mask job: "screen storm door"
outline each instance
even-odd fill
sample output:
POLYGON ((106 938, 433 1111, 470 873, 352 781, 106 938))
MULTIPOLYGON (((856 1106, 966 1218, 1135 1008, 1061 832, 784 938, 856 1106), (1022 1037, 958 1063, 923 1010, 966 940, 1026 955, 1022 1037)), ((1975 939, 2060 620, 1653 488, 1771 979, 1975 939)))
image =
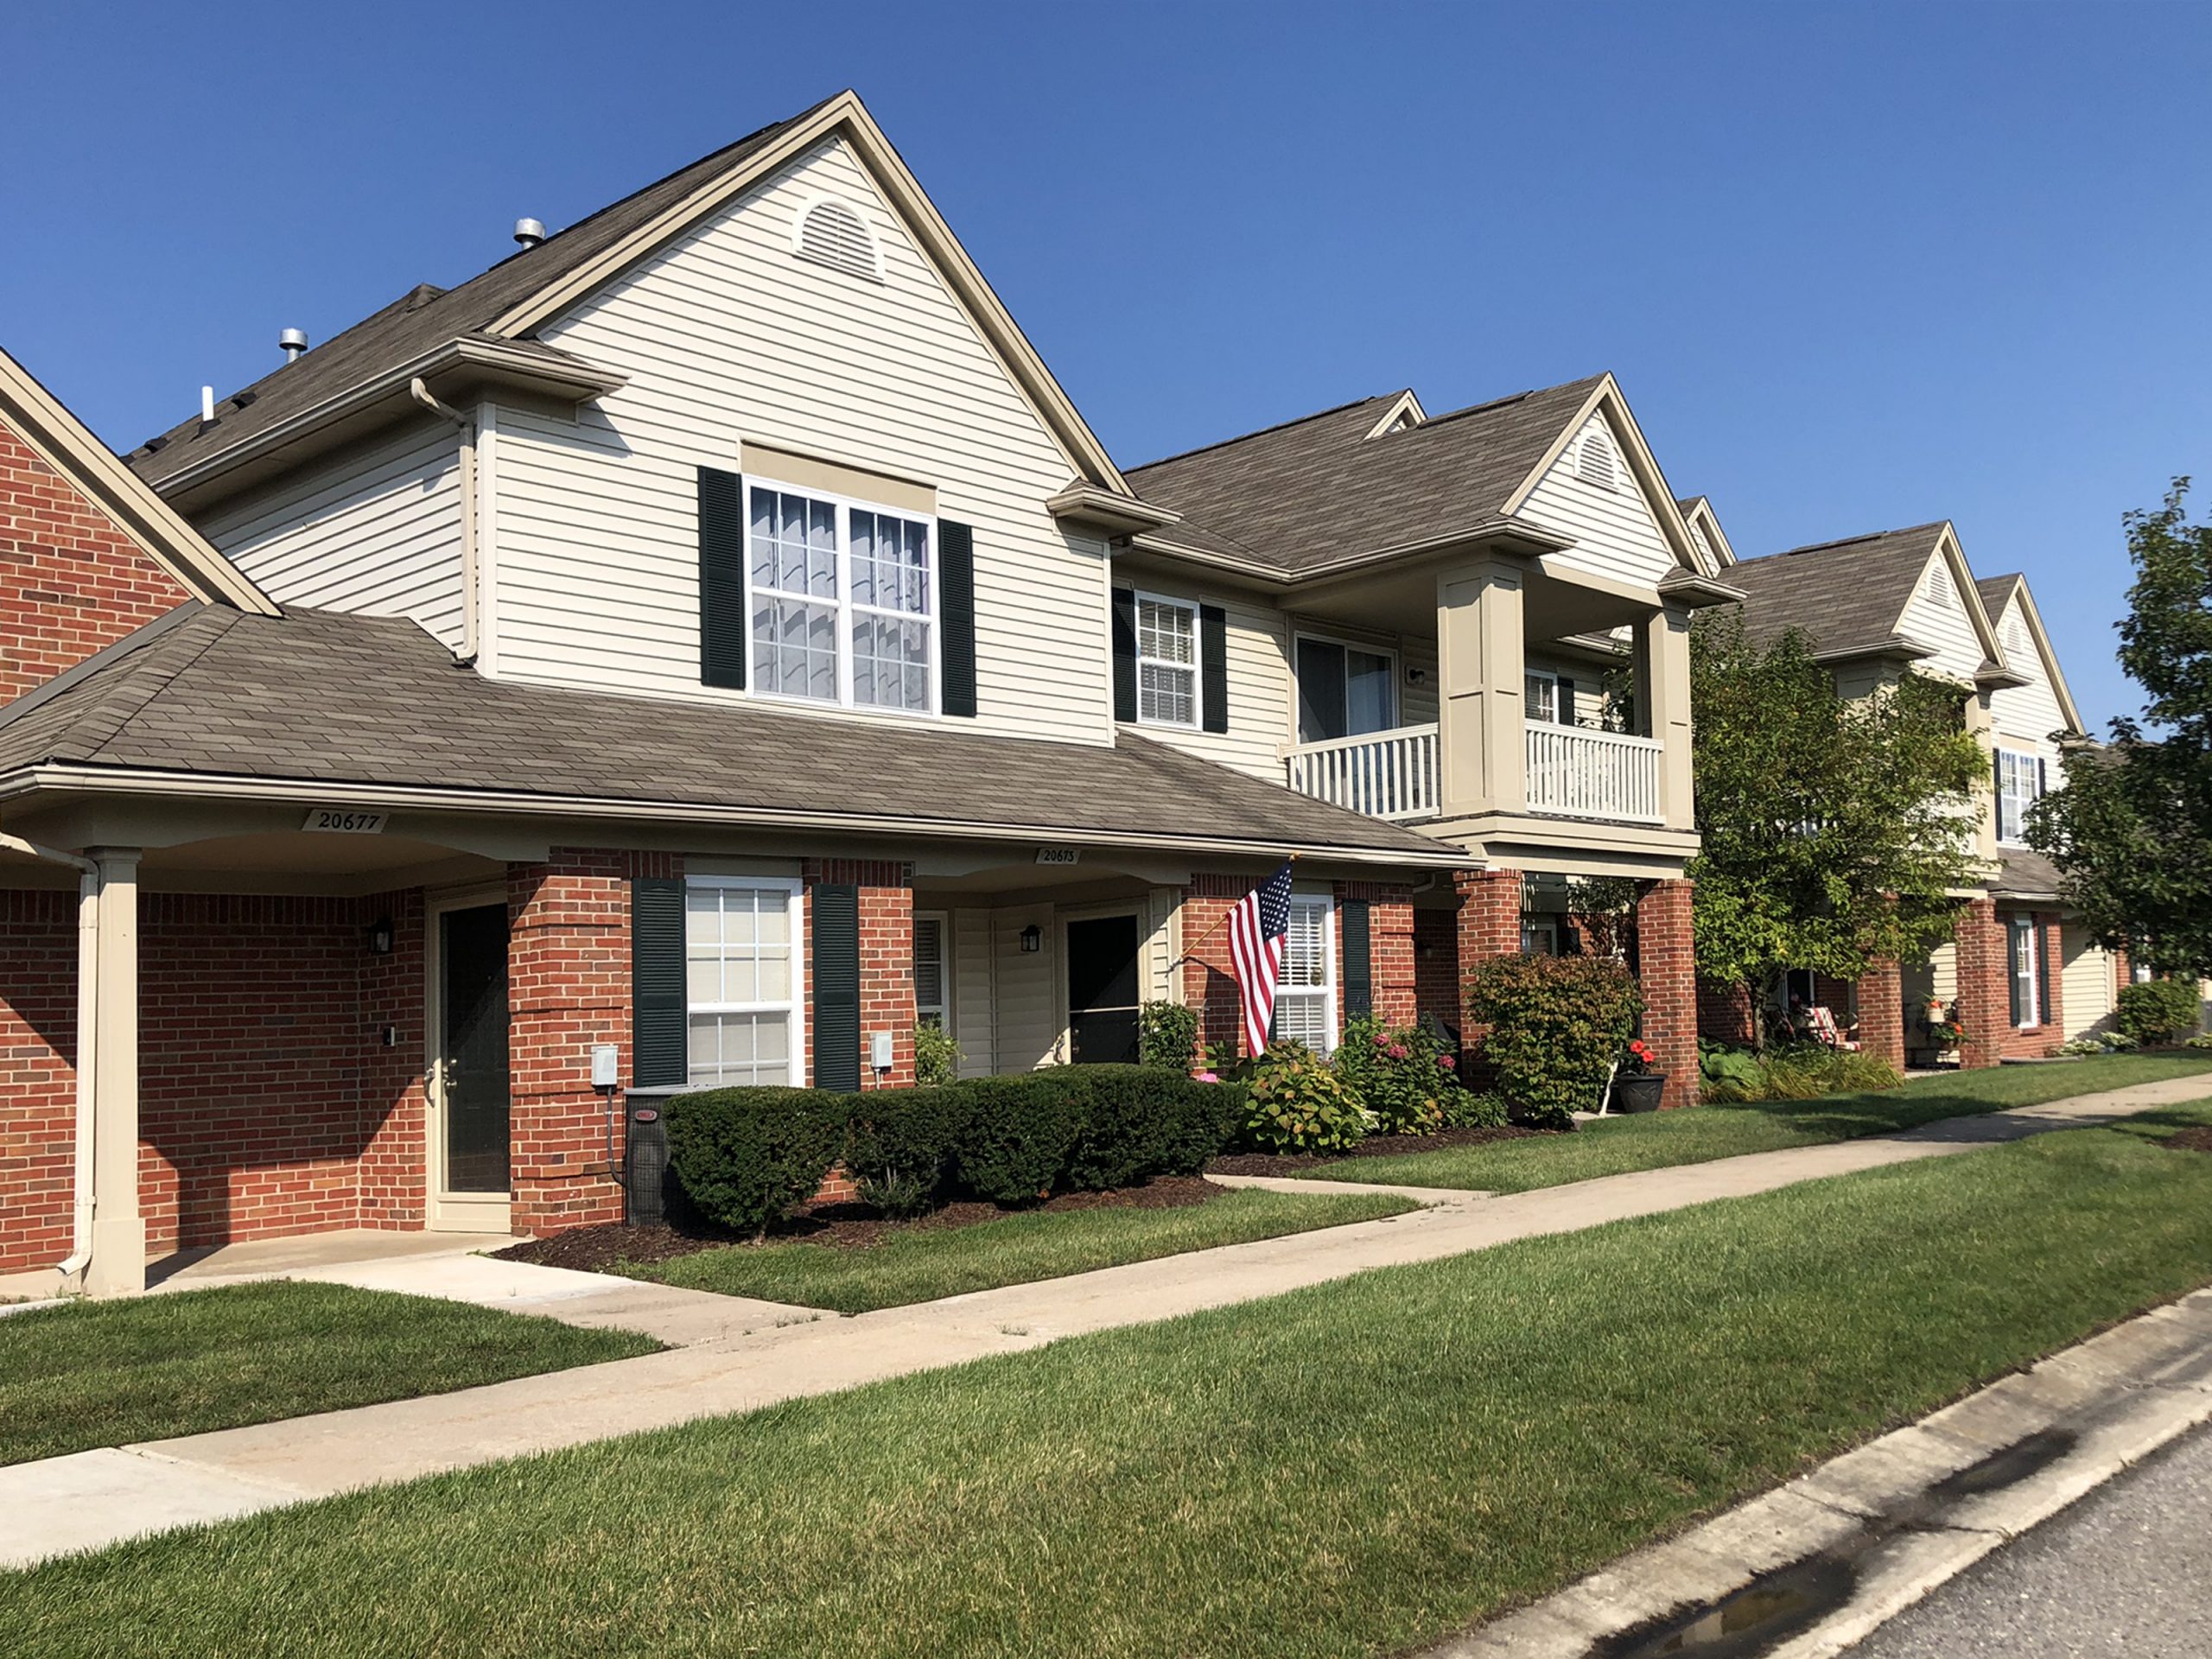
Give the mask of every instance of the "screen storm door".
POLYGON ((440 1122, 435 1135, 436 1185, 442 1194, 505 1200, 510 1190, 510 1074, 507 963, 509 918, 504 903, 444 910, 438 920, 437 1095, 440 1122))
POLYGON ((1071 1059, 1076 1063, 1134 1063, 1138 1059, 1139 940, 1137 919, 1133 914, 1068 922, 1066 946, 1071 1059))

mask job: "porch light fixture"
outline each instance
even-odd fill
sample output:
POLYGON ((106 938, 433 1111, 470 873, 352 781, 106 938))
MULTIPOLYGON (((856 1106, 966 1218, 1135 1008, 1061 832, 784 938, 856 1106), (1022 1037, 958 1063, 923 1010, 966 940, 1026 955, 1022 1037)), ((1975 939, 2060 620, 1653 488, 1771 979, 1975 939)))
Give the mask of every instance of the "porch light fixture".
POLYGON ((1042 937, 1041 927, 1033 924, 1024 928, 1019 937, 1020 951, 1024 953, 1036 953, 1041 950, 1042 937))
POLYGON ((392 952, 395 942, 394 925, 389 917, 380 918, 368 928, 367 946, 370 954, 376 956, 387 956, 392 952))

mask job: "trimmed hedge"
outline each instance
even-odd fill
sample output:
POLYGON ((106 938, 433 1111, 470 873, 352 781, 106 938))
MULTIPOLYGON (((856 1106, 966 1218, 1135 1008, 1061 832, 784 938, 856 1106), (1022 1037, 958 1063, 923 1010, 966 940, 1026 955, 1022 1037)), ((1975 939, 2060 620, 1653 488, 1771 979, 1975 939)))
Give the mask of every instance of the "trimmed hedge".
POLYGON ((1634 979, 1619 962, 1596 957, 1510 956, 1487 959, 1478 967, 1469 984, 1470 1013, 1487 1028, 1479 1044, 1481 1058, 1496 1071, 1498 1086, 1526 1122, 1539 1128, 1569 1128, 1573 1111, 1598 1109, 1610 1066, 1630 1039, 1643 1004, 1634 979))
POLYGON ((890 1215, 915 1215, 960 1197, 1012 1205, 1033 1204, 1054 1192, 1130 1186, 1160 1175, 1195 1173, 1228 1143, 1243 1115, 1246 1091, 1240 1084, 1202 1083, 1159 1066, 1071 1065, 943 1085, 845 1094, 793 1088, 735 1088, 677 1097, 668 1109, 672 1171, 684 1192, 709 1220, 756 1235, 791 1208, 811 1197, 831 1166, 842 1162, 866 1202, 890 1215))
POLYGON ((825 1091, 785 1087, 744 1087, 677 1096, 669 1103, 666 1117, 671 1160, 689 1200, 707 1218, 728 1229, 760 1236, 792 1206, 811 1197, 843 1153, 848 1137, 849 1096, 825 1091))

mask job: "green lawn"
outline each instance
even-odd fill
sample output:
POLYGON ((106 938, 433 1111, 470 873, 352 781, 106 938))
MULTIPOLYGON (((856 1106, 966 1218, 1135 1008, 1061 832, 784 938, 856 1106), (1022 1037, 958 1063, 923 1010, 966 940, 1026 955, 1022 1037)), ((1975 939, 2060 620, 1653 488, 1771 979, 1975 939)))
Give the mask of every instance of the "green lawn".
MULTIPOLYGON (((1348 1656, 1402 1650, 1554 1586, 2127 1314, 2212 1279, 2212 1157, 2149 1145, 2140 1131, 2097 1128, 1877 1171, 1325 1285, 1287 1296, 569 1452, 378 1491, 46 1565, 0 1591, 0 1652, 83 1654, 694 1655, 1348 1656)), ((2202 1106, 2164 1121, 2212 1121, 2202 1106)))
POLYGON ((0 1318, 0 1465, 429 1394, 653 1351, 659 1344, 629 1333, 585 1330, 454 1302, 321 1284, 276 1281, 41 1309, 0 1318))
POLYGON ((1345 1160, 1312 1170, 1315 1179, 1516 1192, 1610 1175, 1890 1133, 1937 1120, 2048 1102, 2158 1079, 2212 1071, 2212 1054, 2116 1056, 1980 1070, 1915 1079, 1897 1090, 1827 1096, 1808 1101, 1712 1106, 1591 1121, 1570 1137, 1510 1141, 1395 1156, 1345 1160))
POLYGON ((1020 1213, 958 1229, 895 1231, 864 1249, 794 1243, 723 1247, 653 1264, 625 1266, 616 1270, 683 1287, 851 1313, 907 1304, 1400 1213, 1419 1207, 1410 1200, 1383 1195, 1289 1195, 1243 1188, 1226 1191, 1203 1205, 1177 1209, 1119 1208, 1020 1213))

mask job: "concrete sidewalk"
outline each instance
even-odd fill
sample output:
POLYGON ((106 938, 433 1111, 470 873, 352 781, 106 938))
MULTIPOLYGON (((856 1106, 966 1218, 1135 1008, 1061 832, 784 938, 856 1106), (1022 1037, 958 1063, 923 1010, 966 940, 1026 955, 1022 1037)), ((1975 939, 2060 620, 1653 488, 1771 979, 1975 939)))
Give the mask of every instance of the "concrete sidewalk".
POLYGON ((840 1390, 890 1376, 1031 1348, 1052 1340, 1274 1295, 1376 1268, 1435 1260, 1536 1237, 2118 1118, 2207 1095, 2212 1078, 2191 1076, 2005 1113, 1938 1122, 1904 1134, 1625 1174, 1497 1198, 1439 1191, 1434 1207, 1389 1218, 1198 1252, 857 1316, 760 1327, 671 1351, 426 1397, 0 1468, 0 1566, 19 1565, 193 1521, 214 1520, 344 1491, 840 1390))

